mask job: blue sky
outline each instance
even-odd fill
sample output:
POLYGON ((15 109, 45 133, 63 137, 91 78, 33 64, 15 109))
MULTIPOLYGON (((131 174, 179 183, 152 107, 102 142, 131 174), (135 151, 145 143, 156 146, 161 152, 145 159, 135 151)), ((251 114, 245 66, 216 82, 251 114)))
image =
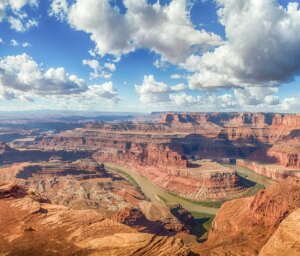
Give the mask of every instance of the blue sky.
POLYGON ((0 95, 0 111, 16 110, 55 109, 146 112, 171 110, 182 111, 262 111, 299 112, 300 55, 299 42, 300 16, 299 1, 247 0, 221 0, 211 1, 195 0, 191 1, 183 0, 150 1, 142 0, 79 0, 75 1, 59 0, 4 0, 0 10, 0 95))

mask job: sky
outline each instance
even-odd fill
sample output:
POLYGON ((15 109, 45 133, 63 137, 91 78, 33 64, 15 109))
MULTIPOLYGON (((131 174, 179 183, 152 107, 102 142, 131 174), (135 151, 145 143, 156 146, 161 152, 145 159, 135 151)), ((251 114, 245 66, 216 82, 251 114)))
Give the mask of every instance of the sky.
POLYGON ((94 0, 0 0, 0 111, 51 110, 68 110, 134 112, 169 111, 242 111, 265 112, 300 112, 300 2, 284 0, 94 0))

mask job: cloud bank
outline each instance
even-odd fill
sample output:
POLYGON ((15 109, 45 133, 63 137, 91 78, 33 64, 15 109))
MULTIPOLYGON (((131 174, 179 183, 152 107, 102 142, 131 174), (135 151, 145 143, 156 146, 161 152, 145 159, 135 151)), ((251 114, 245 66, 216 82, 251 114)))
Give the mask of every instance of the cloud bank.
POLYGON ((83 79, 80 78, 75 75, 67 73, 64 68, 60 67, 43 70, 38 63, 33 60, 33 58, 26 54, 9 56, 0 59, 0 94, 2 99, 9 100, 17 99, 20 100, 33 101, 37 99, 41 100, 46 99, 51 99, 72 102, 82 102, 89 106, 95 104, 99 104, 104 101, 112 103, 117 103, 120 99, 117 92, 114 88, 112 83, 97 84, 88 86, 83 79))
POLYGON ((300 74, 300 32, 300 12, 298 3, 289 3, 286 9, 273 0, 263 0, 259 1, 253 0, 217 0, 219 7, 218 12, 219 20, 225 28, 227 41, 221 46, 194 59, 195 61, 191 68, 197 71, 189 77, 189 84, 191 88, 209 88, 254 87, 272 87, 280 85, 280 83, 288 81, 300 74))
POLYGON ((191 22, 187 8, 188 6, 186 0, 173 0, 169 5, 163 6, 158 3, 150 4, 145 0, 124 0, 123 3, 126 9, 126 13, 122 13, 116 6, 112 6, 108 0, 78 0, 68 8, 66 0, 54 0, 51 7, 50 15, 55 16, 60 20, 66 19, 72 28, 89 33, 91 39, 96 45, 96 52, 101 56, 108 54, 119 56, 132 52, 140 48, 146 48, 160 55, 163 59, 175 64, 185 61, 188 56, 194 53, 207 48, 221 44, 221 39, 218 35, 201 30, 196 30, 191 22))

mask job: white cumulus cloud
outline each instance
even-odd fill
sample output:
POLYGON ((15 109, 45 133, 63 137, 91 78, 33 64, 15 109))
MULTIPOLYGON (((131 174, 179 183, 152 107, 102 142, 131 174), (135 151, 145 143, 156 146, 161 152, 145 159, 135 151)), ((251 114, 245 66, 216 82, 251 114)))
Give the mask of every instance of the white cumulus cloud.
MULTIPOLYGON (((56 3, 61 1, 53 0, 51 7, 50 14, 53 15, 64 13, 65 17, 74 29, 83 31, 90 34, 91 39, 96 45, 96 52, 101 56, 108 54, 119 56, 133 51, 138 48, 147 48, 160 55, 163 61, 168 61, 175 64, 185 61, 188 56, 197 51, 221 44, 221 39, 218 35, 201 30, 195 29, 191 21, 187 8, 188 5, 186 0, 173 0, 167 5, 162 5, 158 2, 151 4, 144 0, 137 1, 133 0, 124 0, 123 3, 127 11, 123 14, 107 0, 77 0, 66 12, 65 4, 62 4, 63 8, 59 8, 56 3)), ((57 17, 61 20, 61 16, 57 17)))
POLYGON ((53 16, 57 18, 58 20, 63 21, 66 17, 66 15, 68 11, 68 2, 65 0, 52 0, 49 11, 48 12, 49 16, 53 16))
POLYGON ((10 100, 15 99, 28 100, 41 99, 64 100, 72 102, 78 100, 90 104, 88 105, 100 103, 104 101, 109 101, 116 104, 120 99, 117 92, 114 88, 112 83, 110 82, 88 86, 83 79, 80 78, 73 74, 68 74, 63 67, 43 69, 28 54, 21 54, 23 55, 9 56, 0 59, 0 94, 2 99, 10 100))
POLYGON ((94 59, 90 60, 85 59, 82 61, 83 65, 88 66, 92 69, 92 72, 89 73, 90 77, 90 79, 101 78, 99 77, 106 78, 110 78, 112 74, 109 72, 113 72, 117 69, 116 68, 115 64, 111 63, 104 63, 104 65, 100 65, 99 61, 94 59))
POLYGON ((39 0, 1 0, 0 3, 0 22, 3 22, 5 19, 10 25, 11 29, 13 29, 19 32, 23 32, 31 28, 32 27, 38 26, 38 22, 37 19, 28 17, 28 12, 24 11, 24 7, 37 8, 38 4, 39 4, 39 0))
POLYGON ((224 25, 227 39, 224 45, 218 47, 213 51, 204 53, 200 58, 194 58, 195 62, 191 65, 195 73, 189 77, 189 83, 191 88, 213 88, 228 87, 269 86, 273 87, 291 79, 296 75, 300 74, 300 32, 300 12, 298 3, 289 3, 286 9, 273 0, 216 0, 220 6, 218 13, 220 22, 224 25))
POLYGON ((169 102, 170 100, 170 94, 185 90, 188 87, 183 84, 178 84, 173 86, 169 86, 165 83, 156 81, 153 75, 148 75, 150 76, 144 76, 143 84, 141 85, 136 85, 135 88, 140 98, 140 101, 144 103, 156 103, 169 102))

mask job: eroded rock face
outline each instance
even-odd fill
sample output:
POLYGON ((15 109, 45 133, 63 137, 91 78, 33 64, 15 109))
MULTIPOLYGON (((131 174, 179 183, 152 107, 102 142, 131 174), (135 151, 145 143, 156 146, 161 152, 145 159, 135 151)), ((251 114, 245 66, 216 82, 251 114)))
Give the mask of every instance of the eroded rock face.
POLYGON ((300 179, 289 178, 281 182, 276 184, 258 192, 254 197, 233 200, 228 202, 224 203, 220 210, 217 214, 212 226, 207 242, 197 248, 203 255, 228 255, 257 255, 263 246, 276 230, 282 221, 294 211, 300 207, 300 179))
POLYGON ((34 176, 45 176, 45 175, 54 177, 65 176, 69 175, 79 180, 89 179, 94 178, 99 178, 107 176, 103 163, 98 163, 91 158, 80 159, 76 161, 72 162, 68 162, 59 157, 54 157, 50 158, 49 162, 44 163, 35 165, 29 165, 24 167, 17 173, 16 178, 27 179, 34 176))
POLYGON ((285 255, 292 256, 296 256, 300 254, 300 209, 293 211, 286 219, 284 219, 281 223, 276 231, 267 242, 260 251, 259 256, 280 256, 285 255))
POLYGON ((18 187, 21 193, 16 192, 16 188, 0 186, 0 191, 6 194, 6 198, 0 198, 0 252, 5 255, 64 255, 150 255, 159 255, 163 256, 174 255, 183 256, 190 255, 190 249, 179 239, 172 237, 164 237, 145 233, 141 233, 127 226, 105 218, 100 214, 90 210, 71 210, 66 207, 43 203, 28 195, 25 188, 18 187))
POLYGON ((252 161, 240 159, 239 159, 235 162, 240 166, 242 166, 250 169, 256 172, 257 173, 276 181, 281 181, 289 177, 291 177, 300 178, 300 171, 295 170, 287 168, 287 169, 282 166, 278 165, 266 164, 262 164, 252 161))
POLYGON ((44 196, 50 199, 52 203, 64 205, 74 209, 93 209, 105 215, 109 216, 115 212, 125 207, 129 207, 138 206, 140 202, 146 200, 145 196, 139 190, 118 174, 107 172, 103 165, 90 158, 86 159, 80 159, 74 162, 65 161, 60 158, 51 158, 49 162, 35 163, 23 163, 1 169, 0 178, 3 181, 10 181, 21 185, 25 185, 32 189, 36 190, 44 196))
POLYGON ((203 170, 197 170, 197 168, 185 168, 179 169, 180 167, 175 168, 173 165, 159 165, 157 166, 141 164, 138 162, 132 161, 131 158, 125 158, 117 152, 108 151, 110 152, 104 155, 102 150, 101 153, 97 152, 93 156, 96 160, 117 163, 130 169, 134 169, 146 177, 159 186, 168 191, 173 192, 183 197, 199 201, 212 199, 215 200, 222 199, 244 191, 246 190, 241 184, 241 179, 237 176, 236 172, 229 168, 223 167, 217 169, 211 167, 203 168, 203 170))
MULTIPOLYGON (((117 222, 130 226, 141 232, 143 232, 169 236, 174 235, 179 232, 184 232, 189 233, 191 232, 193 217, 190 212, 178 205, 172 207, 170 212, 165 206, 161 205, 154 205, 160 210, 165 212, 165 214, 159 214, 155 216, 155 220, 149 220, 145 215, 142 210, 146 210, 144 207, 138 208, 124 208, 117 212, 111 218, 117 222)), ((149 202, 148 204, 153 204, 149 202)))
POLYGON ((0 143, 0 154, 1 154, 12 151, 14 150, 5 143, 1 142, 0 143))
POLYGON ((299 115, 287 115, 264 113, 163 113, 161 122, 133 122, 111 123, 89 123, 85 127, 63 132, 52 136, 45 136, 38 138, 32 142, 31 148, 42 148, 46 150, 71 150, 79 152, 89 151, 97 161, 115 163, 135 169, 163 188, 187 198, 194 200, 218 200, 245 191, 235 172, 230 173, 226 171, 200 175, 193 175, 192 164, 193 159, 212 159, 220 162, 226 159, 241 159, 247 163, 253 162, 254 170, 273 179, 280 180, 290 176, 298 176, 286 171, 290 169, 300 172, 300 160, 298 144, 300 136, 299 115), (270 164, 279 166, 270 168, 270 164))
POLYGON ((274 126, 278 126, 295 127, 300 127, 300 115, 289 115, 279 114, 275 114, 272 121, 272 125, 274 126))
POLYGON ((181 155, 177 152, 167 147, 161 146, 150 145, 146 148, 134 147, 130 150, 121 151, 119 150, 107 149, 97 151, 92 157, 101 161, 112 161, 110 160, 119 161, 125 161, 123 162, 129 161, 144 166, 163 167, 187 168, 189 163, 185 157, 181 155))

